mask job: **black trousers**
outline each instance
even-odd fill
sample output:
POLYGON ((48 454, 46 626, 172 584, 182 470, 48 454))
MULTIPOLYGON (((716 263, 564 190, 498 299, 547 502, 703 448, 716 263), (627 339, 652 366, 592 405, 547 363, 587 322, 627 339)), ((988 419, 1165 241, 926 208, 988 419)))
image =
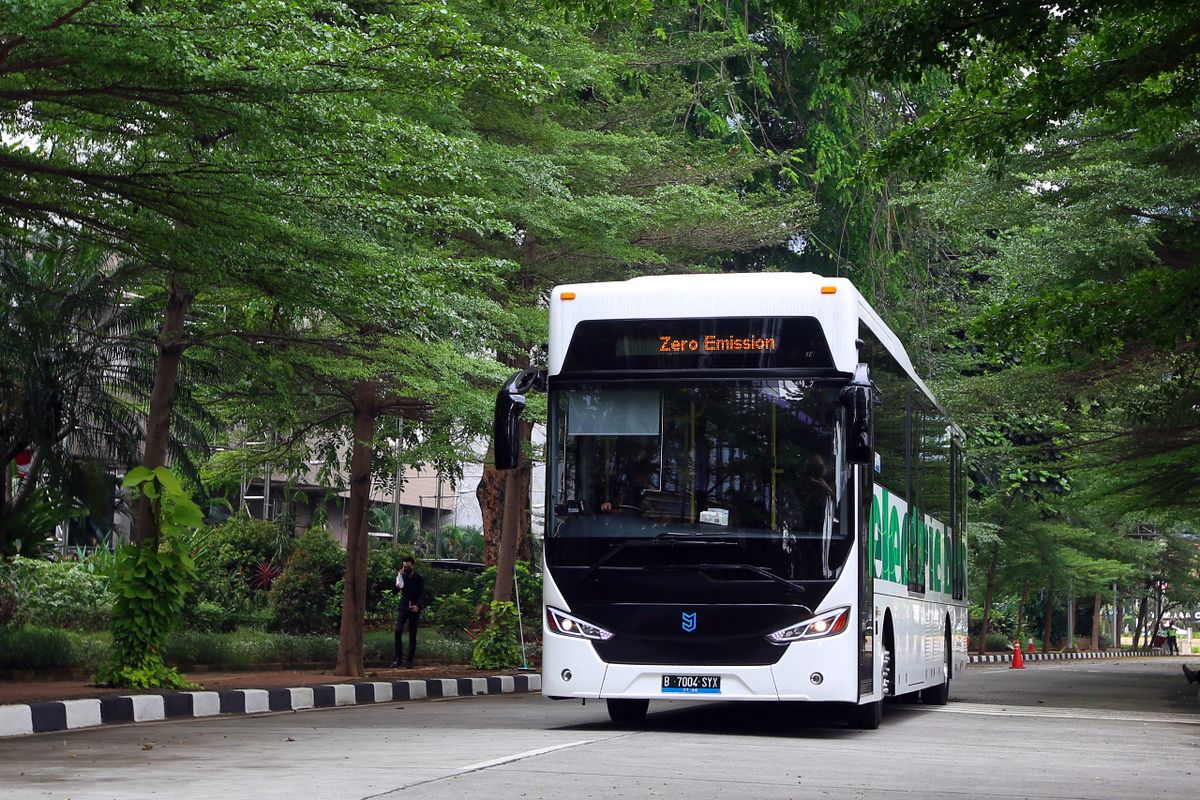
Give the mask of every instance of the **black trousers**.
POLYGON ((402 639, 404 628, 407 622, 408 628, 408 650, 407 663, 411 666, 415 655, 417 635, 420 613, 412 611, 405 607, 400 609, 394 634, 394 657, 396 661, 401 662, 405 661, 402 639))

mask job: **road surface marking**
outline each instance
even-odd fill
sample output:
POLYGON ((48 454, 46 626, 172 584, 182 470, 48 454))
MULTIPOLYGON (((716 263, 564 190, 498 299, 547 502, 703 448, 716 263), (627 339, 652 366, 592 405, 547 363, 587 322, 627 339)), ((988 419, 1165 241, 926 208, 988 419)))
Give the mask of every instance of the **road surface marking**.
POLYGON ((600 740, 594 739, 583 740, 531 750, 520 753, 470 765, 459 768, 458 774, 476 771, 538 756, 561 750, 589 744, 600 740))

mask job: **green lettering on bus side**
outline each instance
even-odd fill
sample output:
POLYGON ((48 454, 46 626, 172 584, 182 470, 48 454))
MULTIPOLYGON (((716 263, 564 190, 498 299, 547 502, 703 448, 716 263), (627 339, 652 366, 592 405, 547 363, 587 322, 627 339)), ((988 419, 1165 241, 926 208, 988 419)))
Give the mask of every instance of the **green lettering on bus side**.
POLYGON ((942 591, 943 583, 942 560, 942 537, 937 529, 931 528, 932 542, 933 545, 931 557, 931 563, 932 587, 933 591, 942 591))
POLYGON ((904 566, 901 562, 900 555, 900 511, 893 505, 888 505, 888 548, 892 557, 892 565, 888 570, 888 580, 898 584, 904 581, 904 566))
POLYGON ((879 578, 882 573, 882 546, 883 542, 882 517, 880 498, 873 496, 871 506, 868 538, 870 551, 868 555, 872 578, 879 578))

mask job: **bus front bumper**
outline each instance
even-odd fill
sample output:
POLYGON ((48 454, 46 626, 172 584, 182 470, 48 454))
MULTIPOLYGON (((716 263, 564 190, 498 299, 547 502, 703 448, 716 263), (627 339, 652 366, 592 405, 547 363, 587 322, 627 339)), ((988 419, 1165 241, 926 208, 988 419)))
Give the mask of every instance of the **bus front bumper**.
POLYGON ((772 665, 735 666, 610 664, 602 661, 588 642, 556 640, 543 662, 542 695, 557 699, 613 699, 784 701, 834 702, 859 702, 857 660, 852 636, 840 636, 829 640, 791 643, 779 661, 772 665), (694 676, 698 678, 720 677, 719 692, 706 687, 690 690, 664 689, 664 676, 694 676))

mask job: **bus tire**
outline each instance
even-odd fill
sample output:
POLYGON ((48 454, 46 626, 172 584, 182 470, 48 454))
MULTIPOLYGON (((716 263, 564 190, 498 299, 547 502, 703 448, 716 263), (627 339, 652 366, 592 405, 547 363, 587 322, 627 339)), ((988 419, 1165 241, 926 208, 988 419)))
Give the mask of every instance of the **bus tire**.
POLYGON ((606 702, 609 715, 612 722, 619 724, 637 724, 643 722, 647 715, 649 700, 623 699, 607 699, 606 702))
POLYGON ((849 727, 861 730, 875 730, 879 728, 883 717, 883 703, 880 699, 868 703, 850 706, 846 713, 846 719, 849 727))

